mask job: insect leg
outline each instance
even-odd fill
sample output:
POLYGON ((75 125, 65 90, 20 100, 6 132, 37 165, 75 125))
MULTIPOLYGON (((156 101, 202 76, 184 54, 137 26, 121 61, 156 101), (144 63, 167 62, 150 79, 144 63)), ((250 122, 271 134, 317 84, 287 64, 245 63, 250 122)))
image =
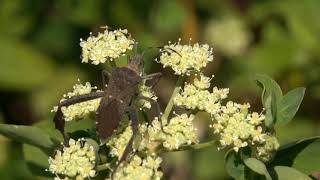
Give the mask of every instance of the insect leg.
POLYGON ((161 129, 163 133, 167 133, 164 131, 163 125, 163 121, 162 123, 161 116, 162 114, 161 109, 159 103, 155 100, 151 98, 143 96, 139 96, 136 98, 141 99, 148 101, 156 106, 157 113, 158 117, 159 122, 160 120, 161 129))
POLYGON ((153 78, 154 77, 161 77, 162 75, 162 73, 160 72, 156 72, 158 73, 154 73, 142 76, 141 78, 145 80, 148 80, 153 78))
POLYGON ((158 73, 154 73, 144 76, 142 76, 142 79, 149 80, 153 79, 155 80, 151 83, 150 83, 149 87, 150 85, 152 89, 159 81, 162 75, 162 73, 160 72, 156 72, 158 73))
POLYGON ((58 108, 53 120, 54 120, 55 126, 55 128, 59 130, 61 132, 65 139, 66 141, 66 136, 64 132, 64 130, 65 122, 63 118, 63 113, 61 109, 61 108, 65 106, 69 106, 74 104, 90 100, 99 98, 103 96, 104 96, 104 92, 95 92, 87 94, 72 97, 61 102, 58 106, 58 108))
MULTIPOLYGON (((128 107, 127 111, 128 110, 130 115, 132 131, 132 135, 118 163, 114 170, 115 173, 117 169, 122 162, 125 161, 129 154, 129 153, 133 151, 133 141, 135 137, 138 132, 139 128, 138 113, 136 107, 132 105, 133 106, 128 107)), ((114 174, 113 172, 112 177, 114 174)))

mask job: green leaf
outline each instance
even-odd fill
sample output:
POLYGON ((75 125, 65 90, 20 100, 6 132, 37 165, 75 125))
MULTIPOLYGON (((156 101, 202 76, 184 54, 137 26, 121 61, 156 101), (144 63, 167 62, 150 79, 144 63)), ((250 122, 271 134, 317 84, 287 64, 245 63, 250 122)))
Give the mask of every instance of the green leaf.
POLYGON ((91 118, 91 114, 87 116, 82 119, 79 119, 81 120, 75 121, 67 122, 65 126, 65 130, 66 132, 70 132, 81 131, 81 130, 86 131, 91 129, 95 127, 95 121, 91 118))
POLYGON ((269 165, 274 166, 278 165, 287 166, 292 166, 296 157, 306 148, 314 142, 320 139, 320 137, 312 137, 310 138, 301 140, 286 144, 281 146, 277 152, 274 158, 274 161, 269 165))
MULTIPOLYGON (((26 164, 28 168, 32 174, 34 176, 49 177, 53 178, 55 176, 46 170, 49 166, 48 160, 49 158, 49 156, 38 148, 37 148, 33 146, 24 144, 23 147, 23 153, 26 164)), ((52 155, 55 153, 51 152, 50 156, 54 156, 52 155)))
POLYGON ((291 90, 286 94, 285 94, 279 103, 278 107, 279 107, 278 115, 277 119, 277 123, 281 124, 282 125, 286 124, 291 121, 298 110, 301 103, 303 99, 305 92, 305 88, 301 87, 291 90))
POLYGON ((55 145, 55 144, 49 136, 40 129, 36 127, 30 126, 22 126, 14 125, 0 124, 0 134, 19 142, 29 144, 37 147, 47 152, 52 149, 55 145))
POLYGON ((255 172, 261 175, 264 175, 265 176, 267 180, 272 180, 272 179, 264 163, 258 160, 259 159, 252 158, 248 158, 244 160, 245 165, 255 172))
POLYGON ((274 93, 275 98, 277 102, 280 101, 280 100, 282 96, 282 92, 280 87, 277 83, 276 81, 275 81, 271 78, 266 75, 261 74, 257 74, 259 75, 256 75, 255 79, 260 87, 263 89, 262 96, 262 103, 265 105, 267 98, 272 94, 270 93, 274 93))
POLYGON ((55 126, 54 123, 52 119, 48 120, 43 120, 38 122, 34 124, 34 126, 42 130, 55 141, 58 142, 63 142, 63 140, 64 140, 62 135, 56 128, 55 130, 55 126))
POLYGON ((284 166, 276 166, 274 169, 276 173, 277 179, 282 180, 311 180, 311 178, 297 170, 296 169, 284 166))
POLYGON ((314 141, 306 147, 298 154, 294 160, 292 167, 296 168, 297 169, 306 174, 312 174, 320 171, 320 139, 314 141))
POLYGON ((275 122, 276 124, 277 116, 276 118, 277 112, 277 105, 276 101, 277 101, 273 92, 271 92, 269 96, 266 99, 265 106, 264 106, 266 110, 265 119, 265 125, 270 128, 271 126, 272 128, 275 122))
POLYGON ((245 179, 245 166, 242 161, 240 157, 236 154, 236 152, 231 149, 226 153, 225 160, 225 168, 228 174, 232 177, 236 179, 245 179))

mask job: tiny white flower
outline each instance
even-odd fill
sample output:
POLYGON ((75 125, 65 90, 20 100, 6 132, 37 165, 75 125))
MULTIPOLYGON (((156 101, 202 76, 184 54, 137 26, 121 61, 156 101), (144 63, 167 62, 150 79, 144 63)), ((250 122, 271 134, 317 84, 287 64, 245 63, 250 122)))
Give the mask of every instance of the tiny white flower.
POLYGON ((96 175, 95 167, 95 163, 96 157, 94 148, 86 143, 80 140, 75 141, 74 139, 69 139, 69 146, 64 146, 62 151, 58 150, 54 156, 55 157, 49 157, 49 170, 54 174, 66 176, 65 178, 71 177, 70 178, 76 177, 74 178, 79 179, 93 177, 96 175))
POLYGON ((172 44, 169 41, 169 44, 165 46, 164 47, 161 51, 161 55, 159 60, 156 61, 160 62, 163 66, 164 67, 171 67, 177 75, 183 75, 181 74, 190 75, 191 70, 192 71, 200 71, 200 69, 206 66, 208 62, 210 62, 213 60, 212 49, 206 44, 201 45, 197 43, 193 45, 181 45, 179 39, 178 43, 172 44))
POLYGON ((82 62, 87 63, 88 63, 90 60, 92 64, 97 65, 105 62, 108 60, 112 60, 117 58, 123 55, 127 50, 131 50, 133 48, 134 40, 130 38, 130 36, 125 28, 123 31, 122 29, 111 31, 110 32, 107 28, 103 33, 98 33, 98 35, 96 36, 90 36, 86 41, 81 39, 80 45, 82 48, 82 62))
MULTIPOLYGON (((83 118, 84 117, 88 114, 96 111, 100 103, 101 98, 99 98, 75 104, 66 107, 62 107, 61 110, 62 110, 65 121, 71 121, 77 119, 83 118)), ((73 91, 62 96, 65 97, 59 101, 62 102, 65 100, 74 96, 82 95, 91 93, 92 91, 97 89, 96 87, 92 87, 90 83, 86 81, 85 85, 81 84, 79 79, 79 84, 75 84, 73 87, 73 91)), ((56 112, 58 107, 56 105, 51 112, 56 112)))

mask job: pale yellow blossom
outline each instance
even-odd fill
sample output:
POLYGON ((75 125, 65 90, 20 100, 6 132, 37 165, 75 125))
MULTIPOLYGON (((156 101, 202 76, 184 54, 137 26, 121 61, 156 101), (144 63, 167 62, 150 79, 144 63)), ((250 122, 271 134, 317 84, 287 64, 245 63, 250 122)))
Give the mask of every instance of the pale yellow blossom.
POLYGON ((123 55, 125 55, 125 52, 132 49, 134 44, 134 40, 130 38, 130 37, 127 30, 126 29, 122 30, 122 29, 111 31, 110 32, 107 28, 103 33, 98 33, 98 35, 93 37, 90 33, 90 37, 86 40, 79 39, 81 40, 80 45, 82 48, 82 62, 87 63, 88 63, 90 60, 92 64, 97 65, 105 62, 108 60, 112 60, 117 58, 123 55))
POLYGON ((176 43, 172 44, 171 42, 162 49, 160 59, 155 61, 162 63, 164 68, 165 67, 171 67, 175 73, 175 74, 180 75, 184 74, 189 76, 191 71, 197 71, 199 72, 202 68, 206 66, 208 62, 210 62, 213 60, 212 49, 206 44, 201 45, 197 43, 193 45, 181 45, 179 39, 178 43, 176 43))
POLYGON ((76 141, 70 138, 68 146, 64 146, 62 151, 58 150, 54 156, 55 157, 49 157, 49 168, 48 170, 54 174, 66 176, 71 178, 74 177, 78 179, 82 179, 90 177, 94 177, 96 175, 95 166, 96 157, 94 148, 86 143, 85 141, 79 140, 76 141))

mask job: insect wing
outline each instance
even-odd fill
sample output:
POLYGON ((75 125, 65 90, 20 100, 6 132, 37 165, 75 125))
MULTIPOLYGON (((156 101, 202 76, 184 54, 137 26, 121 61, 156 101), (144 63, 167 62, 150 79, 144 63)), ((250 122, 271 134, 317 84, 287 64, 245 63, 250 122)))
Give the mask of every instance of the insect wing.
POLYGON ((97 130, 100 138, 103 140, 111 136, 114 131, 118 126, 122 116, 119 112, 119 106, 117 101, 113 99, 105 98, 103 98, 100 103, 100 105, 97 111, 97 116, 96 114, 97 120, 97 130))

